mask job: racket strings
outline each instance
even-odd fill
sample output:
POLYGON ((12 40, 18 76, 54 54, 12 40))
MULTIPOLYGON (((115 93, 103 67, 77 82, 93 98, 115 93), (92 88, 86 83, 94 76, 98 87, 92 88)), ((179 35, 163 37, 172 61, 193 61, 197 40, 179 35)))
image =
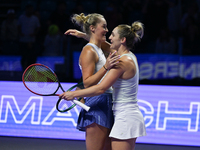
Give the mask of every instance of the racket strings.
POLYGON ((52 70, 49 69, 44 66, 38 65, 40 66, 34 65, 36 66, 31 66, 31 67, 27 69, 24 75, 24 81, 26 85, 28 88, 36 93, 47 95, 49 94, 53 94, 58 88, 58 81, 57 77, 52 70))

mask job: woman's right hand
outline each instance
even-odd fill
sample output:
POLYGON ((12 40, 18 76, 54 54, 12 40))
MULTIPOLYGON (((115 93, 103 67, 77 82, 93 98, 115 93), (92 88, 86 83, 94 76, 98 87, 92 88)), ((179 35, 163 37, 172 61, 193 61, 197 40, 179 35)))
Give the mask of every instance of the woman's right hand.
POLYGON ((118 60, 120 57, 120 55, 116 55, 116 51, 115 50, 112 54, 111 52, 107 58, 105 65, 104 65, 107 70, 111 69, 113 66, 119 62, 118 60))

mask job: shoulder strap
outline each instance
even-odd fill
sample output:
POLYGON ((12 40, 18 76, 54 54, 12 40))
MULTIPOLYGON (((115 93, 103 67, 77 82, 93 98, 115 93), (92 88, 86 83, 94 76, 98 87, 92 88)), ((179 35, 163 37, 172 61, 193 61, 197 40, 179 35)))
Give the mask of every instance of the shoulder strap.
POLYGON ((94 44, 90 43, 86 44, 92 46, 95 50, 97 53, 99 58, 99 54, 97 48, 94 44))

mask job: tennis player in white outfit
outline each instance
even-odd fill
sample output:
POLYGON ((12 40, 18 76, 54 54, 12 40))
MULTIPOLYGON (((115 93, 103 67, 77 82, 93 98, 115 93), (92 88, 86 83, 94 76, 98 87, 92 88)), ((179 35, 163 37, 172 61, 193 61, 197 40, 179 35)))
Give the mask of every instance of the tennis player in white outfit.
POLYGON ((90 97, 102 94, 109 88, 113 85, 113 104, 114 120, 114 124, 111 131, 110 136, 112 139, 112 150, 134 150, 137 137, 144 136, 146 135, 146 130, 144 121, 143 116, 138 106, 137 101, 137 97, 139 77, 139 72, 137 60, 136 56, 130 51, 133 47, 136 42, 140 41, 143 35, 143 24, 140 22, 134 22, 131 26, 127 25, 118 25, 112 32, 109 38, 111 42, 110 48, 117 50, 117 51, 120 56, 119 63, 109 70, 109 71, 100 84, 84 89, 72 92, 65 92, 59 96, 67 100, 71 100, 77 97, 90 97))

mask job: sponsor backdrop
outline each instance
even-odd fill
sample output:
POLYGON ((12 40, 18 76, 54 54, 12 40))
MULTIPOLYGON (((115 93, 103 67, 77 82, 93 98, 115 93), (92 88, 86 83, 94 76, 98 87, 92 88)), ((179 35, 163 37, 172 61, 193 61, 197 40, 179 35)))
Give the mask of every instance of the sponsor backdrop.
MULTIPOLYGON (((21 62, 20 63, 21 59, 21 56, 0 56, 0 71, 22 71, 21 62)), ((37 63, 40 63, 46 65, 55 71, 55 65, 58 64, 64 64, 65 58, 61 56, 59 56, 55 57, 57 56, 50 57, 52 56, 47 57, 39 56, 41 57, 37 57, 37 63)))
MULTIPOLYGON (((178 77, 180 77, 189 80, 197 78, 200 78, 200 56, 182 56, 178 55, 150 54, 136 54, 138 61, 140 72, 140 80, 146 79, 150 80, 161 79, 172 79, 178 77)), ((22 71, 21 65, 20 62, 21 57, 19 56, 0 56, 0 71, 22 71)), ((38 57, 37 62, 48 66, 55 71, 55 66, 58 65, 66 63, 64 57, 58 57, 38 57)), ((75 51, 73 53, 73 76, 76 80, 81 78, 81 72, 78 65, 78 61, 80 53, 75 51)))
MULTIPOLYGON (((140 71, 140 80, 146 79, 150 80, 161 79, 174 79, 172 78, 180 77, 189 80, 197 78, 200 78, 200 56, 182 56, 178 55, 152 54, 136 54, 140 71)), ((77 80, 81 77, 81 73, 78 64, 78 58, 80 54, 80 52, 74 52, 74 57, 73 61, 74 69, 74 76, 77 80)))
MULTIPOLYGON (((184 86, 168 86, 146 85, 139 85, 138 102, 139 105, 145 120, 147 136, 138 138, 136 142, 140 143, 163 144, 176 145, 200 146, 199 138, 200 134, 199 115, 200 117, 200 87, 184 86)), ((14 136, 25 137, 48 138, 64 139, 83 140, 85 139, 84 132, 78 131, 76 127, 77 118, 81 108, 77 106, 65 113, 60 113, 56 110, 55 105, 58 97, 54 96, 50 97, 43 97, 34 95, 26 89, 21 81, 0 81, 0 136, 14 136)), ((76 83, 61 83, 66 90, 76 83)))

